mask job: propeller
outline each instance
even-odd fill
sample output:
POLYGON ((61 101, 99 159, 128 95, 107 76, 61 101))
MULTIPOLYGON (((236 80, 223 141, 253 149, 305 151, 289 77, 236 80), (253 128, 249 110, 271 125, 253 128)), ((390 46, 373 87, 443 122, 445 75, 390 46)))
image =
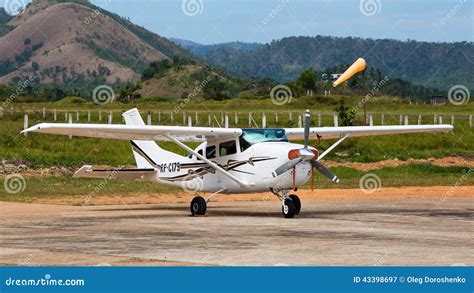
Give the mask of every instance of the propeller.
POLYGON ((293 168, 298 164, 304 161, 309 161, 315 169, 335 183, 339 183, 339 178, 317 160, 318 152, 314 150, 309 149, 310 121, 310 111, 306 109, 304 120, 304 147, 300 149, 291 150, 288 154, 289 161, 286 162, 280 166, 272 172, 272 176, 276 177, 288 171, 293 168))

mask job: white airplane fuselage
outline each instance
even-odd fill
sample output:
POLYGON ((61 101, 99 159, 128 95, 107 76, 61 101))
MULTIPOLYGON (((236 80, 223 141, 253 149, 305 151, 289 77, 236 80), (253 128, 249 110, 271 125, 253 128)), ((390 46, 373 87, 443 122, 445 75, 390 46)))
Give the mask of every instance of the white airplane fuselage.
MULTIPOLYGON (((285 142, 263 142, 252 145, 241 152, 238 144, 236 154, 222 156, 218 155, 210 160, 220 166, 246 184, 246 186, 242 186, 233 180, 216 171, 194 155, 176 160, 158 163, 158 172, 154 181, 158 183, 176 186, 192 192, 197 191, 207 192, 232 193, 263 192, 267 192, 272 188, 276 190, 286 190, 299 187, 307 183, 311 176, 311 164, 307 162, 302 162, 290 170, 276 177, 271 176, 273 171, 289 160, 288 156, 289 150, 302 149, 304 145, 285 142)), ((220 145, 217 143, 203 142, 195 151, 205 150, 208 145, 220 145)))

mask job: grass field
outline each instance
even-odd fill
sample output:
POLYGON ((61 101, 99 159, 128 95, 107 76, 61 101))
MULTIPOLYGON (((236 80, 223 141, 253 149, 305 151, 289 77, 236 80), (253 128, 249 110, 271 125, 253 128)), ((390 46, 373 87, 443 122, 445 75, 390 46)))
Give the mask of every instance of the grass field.
MULTIPOLYGON (((0 121, 0 159, 21 161, 32 167, 51 166, 65 166, 78 167, 86 163, 97 164, 104 164, 116 166, 134 163, 129 142, 127 141, 84 138, 76 138, 70 139, 65 136, 57 136, 31 133, 26 137, 19 134, 23 127, 23 116, 6 114, 0 121)), ((356 138, 350 138, 337 147, 337 149, 326 158, 334 160, 345 160, 361 162, 370 162, 396 158, 402 160, 410 158, 417 158, 440 157, 452 155, 472 156, 474 141, 473 129, 469 125, 468 119, 457 119, 455 123, 454 133, 436 133, 397 135, 356 138)), ((287 115, 280 115, 278 122, 268 113, 267 118, 267 127, 281 127, 296 126, 294 122, 290 122, 287 115)), ((43 121, 42 114, 38 113, 30 116, 29 125, 53 120, 50 113, 43 121)), ((178 153, 185 154, 182 150, 172 143, 165 142, 161 144, 164 148, 178 153)), ((385 125, 399 125, 399 116, 386 116, 385 125)), ((248 127, 248 114, 239 116, 239 126, 248 127)), ((329 116, 323 116, 322 126, 330 126, 333 122, 333 118, 329 116)), ((324 149, 334 142, 333 140, 322 140, 320 147, 324 149)), ((432 116, 425 115, 422 124, 433 124, 432 116)), ((381 117, 377 114, 374 118, 374 125, 380 124, 381 117)), ((167 118, 163 115, 161 124, 173 124, 167 118)), ((87 122, 87 115, 83 113, 78 122, 87 122)), ((114 123, 121 123, 121 119, 117 112, 114 123)), ((317 126, 317 115, 313 115, 312 124, 317 126)), ((217 115, 216 119, 220 121, 220 112, 212 111, 217 115)), ((91 122, 98 123, 97 117, 92 117, 91 122)), ((450 124, 450 117, 445 117, 445 122, 450 124)), ((58 122, 64 122, 64 117, 58 118, 58 122)), ((411 123, 417 124, 416 119, 412 118, 411 123)), ((182 119, 174 124, 182 125, 182 119)), ((316 146, 317 142, 312 141, 312 145, 316 146)), ((105 114, 102 123, 106 123, 105 114)), ((296 117, 295 111, 292 117, 296 117)))

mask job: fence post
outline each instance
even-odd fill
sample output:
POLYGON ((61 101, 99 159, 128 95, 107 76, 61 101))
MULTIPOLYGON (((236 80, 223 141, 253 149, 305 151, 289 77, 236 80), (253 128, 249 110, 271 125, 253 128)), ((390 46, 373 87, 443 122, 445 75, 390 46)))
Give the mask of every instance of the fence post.
POLYGON ((79 112, 80 111, 76 110, 76 121, 79 121, 79 115, 80 117, 79 113, 79 112))
POLYGON ((403 116, 401 113, 399 119, 399 124, 402 125, 403 123, 403 116))
POLYGON ((87 116, 87 120, 90 124, 91 118, 91 113, 92 112, 88 111, 87 116))
POLYGON ((108 124, 112 124, 113 118, 113 112, 111 111, 110 110, 108 120, 108 124))
POLYGON ((381 115, 381 123, 382 127, 384 124, 384 120, 385 116, 383 112, 381 115))
POLYGON ((3 118, 4 112, 3 107, 0 107, 0 118, 3 118))
POLYGON ((225 128, 229 128, 229 119, 228 114, 225 114, 225 127, 224 125, 225 128))
POLYGON ((210 112, 208 115, 208 126, 211 126, 212 124, 212 120, 210 112))
POLYGON ((469 118, 469 124, 471 128, 473 124, 473 118, 472 120, 473 115, 470 115, 469 118))
POLYGON ((174 122, 174 118, 173 111, 170 111, 170 118, 171 122, 174 122))
POLYGON ((278 113, 279 112, 275 112, 275 121, 277 124, 279 120, 278 113))
POLYGON ((451 115, 451 125, 453 125, 454 127, 455 121, 455 116, 453 115, 451 115))
POLYGON ((55 108, 53 111, 53 117, 54 121, 57 121, 57 111, 55 108))
POLYGON ((422 119, 422 115, 418 115, 418 125, 421 125, 422 119))
POLYGON ((337 113, 333 113, 334 127, 338 127, 338 117, 337 113))
POLYGON ((249 129, 251 127, 252 115, 251 111, 250 113, 249 111, 249 116, 248 120, 249 124, 249 129))
MULTIPOLYGON (((23 129, 25 130, 28 129, 28 114, 24 114, 24 125, 23 129)), ((27 136, 27 134, 25 131, 24 136, 27 136)))
POLYGON ((192 127, 192 117, 190 116, 188 116, 188 127, 192 127))
POLYGON ((264 111, 262 114, 262 128, 266 128, 266 115, 264 111))
POLYGON ((158 121, 160 125, 161 123, 161 111, 159 111, 158 114, 158 121))
POLYGON ((99 111, 99 122, 103 121, 102 120, 102 113, 103 112, 99 111))
POLYGON ((152 115, 150 110, 149 112, 148 110, 147 117, 147 125, 151 125, 151 117, 152 119, 151 115, 152 115))
POLYGON ((434 124, 437 124, 438 119, 436 114, 435 113, 433 118, 434 120, 434 124))
POLYGON ((196 126, 199 125, 199 120, 198 113, 199 112, 195 111, 195 124, 196 126))
POLYGON ((443 117, 441 114, 439 117, 439 124, 443 124, 443 117))
POLYGON ((42 115, 43 121, 46 117, 46 110, 44 106, 42 109, 42 115))
POLYGON ((322 123, 322 119, 321 112, 318 112, 318 127, 321 127, 322 123))
POLYGON ((183 110, 182 116, 183 114, 183 125, 187 124, 186 123, 186 115, 184 111, 183 110))
POLYGON ((369 126, 373 126, 373 116, 371 113, 369 116, 369 126))
POLYGON ((302 128, 302 119, 301 114, 298 114, 298 128, 302 128))
POLYGON ((65 121, 68 121, 68 114, 66 110, 64 112, 65 121))
POLYGON ((234 113, 235 116, 234 118, 235 124, 236 127, 238 124, 238 115, 236 111, 235 114, 234 113))
MULTIPOLYGON (((72 115, 73 114, 69 113, 69 119, 68 120, 69 124, 72 124, 73 122, 72 115)), ((72 139, 72 135, 69 135, 68 138, 71 139, 72 139)))
POLYGON ((294 120, 292 118, 292 112, 289 112, 289 121, 290 121, 294 120))

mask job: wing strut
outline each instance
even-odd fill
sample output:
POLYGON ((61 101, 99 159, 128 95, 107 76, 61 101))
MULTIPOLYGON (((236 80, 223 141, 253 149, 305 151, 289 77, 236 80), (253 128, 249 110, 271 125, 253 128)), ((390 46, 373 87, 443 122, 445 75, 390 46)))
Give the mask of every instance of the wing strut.
POLYGON ((318 157, 317 161, 321 160, 324 157, 328 154, 336 147, 341 143, 347 138, 350 136, 350 133, 347 133, 336 142, 332 145, 319 156, 318 157))
POLYGON ((246 187, 251 186, 247 183, 242 181, 233 175, 226 171, 215 163, 209 160, 186 145, 171 135, 167 134, 164 135, 164 136, 174 142, 179 146, 185 150, 193 154, 200 159, 205 162, 216 170, 220 172, 225 176, 229 178, 238 184, 243 187, 246 187))

